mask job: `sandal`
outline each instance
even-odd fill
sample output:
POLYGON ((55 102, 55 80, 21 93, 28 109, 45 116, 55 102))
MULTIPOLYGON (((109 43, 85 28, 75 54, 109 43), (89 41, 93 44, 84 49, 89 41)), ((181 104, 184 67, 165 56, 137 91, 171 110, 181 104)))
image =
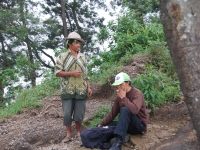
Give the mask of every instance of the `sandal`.
POLYGON ((72 141, 72 138, 68 137, 65 137, 62 141, 63 143, 67 143, 72 141))
POLYGON ((81 141, 81 137, 79 136, 75 136, 75 139, 79 141, 81 141))

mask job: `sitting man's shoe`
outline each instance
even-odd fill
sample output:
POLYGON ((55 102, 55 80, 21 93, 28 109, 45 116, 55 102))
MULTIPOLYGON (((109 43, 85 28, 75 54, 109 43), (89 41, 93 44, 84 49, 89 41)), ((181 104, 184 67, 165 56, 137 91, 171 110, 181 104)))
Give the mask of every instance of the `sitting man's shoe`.
MULTIPOLYGON (((125 143, 129 142, 130 138, 127 134, 124 139, 123 143, 125 143)), ((116 142, 117 138, 115 137, 110 140, 110 144, 112 145, 116 142)))
POLYGON ((118 135, 116 141, 109 150, 121 150, 122 148, 123 141, 122 137, 118 135))

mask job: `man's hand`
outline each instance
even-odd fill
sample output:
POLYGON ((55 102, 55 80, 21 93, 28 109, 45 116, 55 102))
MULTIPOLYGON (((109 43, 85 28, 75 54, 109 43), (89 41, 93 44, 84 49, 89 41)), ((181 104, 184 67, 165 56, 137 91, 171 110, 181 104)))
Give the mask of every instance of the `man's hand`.
POLYGON ((88 88, 87 90, 88 96, 91 96, 92 95, 92 91, 91 88, 88 88))
POLYGON ((122 99, 122 98, 126 97, 126 91, 124 91, 124 90, 119 88, 117 91, 117 95, 122 99))
POLYGON ((75 70, 73 71, 72 72, 73 76, 77 77, 81 76, 82 72, 79 70, 75 70))

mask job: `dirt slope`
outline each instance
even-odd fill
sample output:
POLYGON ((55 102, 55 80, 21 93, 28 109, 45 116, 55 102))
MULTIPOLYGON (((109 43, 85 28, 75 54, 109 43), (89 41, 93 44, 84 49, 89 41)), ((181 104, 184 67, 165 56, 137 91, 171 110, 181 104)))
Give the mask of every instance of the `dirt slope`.
MULTIPOLYGON (((44 105, 44 107, 30 110, 25 109, 23 114, 16 115, 11 118, 6 119, 5 122, 0 123, 0 150, 90 150, 84 147, 81 147, 81 141, 74 141, 67 144, 61 142, 66 135, 65 130, 62 124, 62 116, 63 118, 61 103, 59 96, 54 95, 54 96, 40 100, 44 105)), ((145 135, 130 136, 130 141, 123 145, 123 150, 196 150, 200 149, 197 139, 195 131, 193 128, 191 120, 188 114, 188 110, 184 102, 181 99, 179 103, 169 103, 164 105, 159 108, 158 112, 151 114, 148 127, 148 131, 145 135)), ((89 98, 86 105, 87 109, 84 121, 91 119, 93 115, 99 106, 107 105, 107 104, 111 105, 114 98, 115 94, 110 86, 102 87, 96 84, 92 85, 93 92, 93 96, 89 98)), ((129 73, 132 79, 137 73, 143 71, 144 63, 141 59, 140 61, 135 61, 131 63, 124 67, 123 71, 129 73)))

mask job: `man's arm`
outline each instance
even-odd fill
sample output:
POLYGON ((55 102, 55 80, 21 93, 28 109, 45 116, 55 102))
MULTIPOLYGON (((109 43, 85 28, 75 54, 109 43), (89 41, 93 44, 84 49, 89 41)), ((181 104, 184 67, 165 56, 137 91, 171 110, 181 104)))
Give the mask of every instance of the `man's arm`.
POLYGON ((88 97, 89 96, 93 95, 92 94, 92 91, 90 87, 89 80, 86 80, 87 88, 88 97))
POLYGON ((58 72, 56 75, 56 76, 63 77, 73 76, 77 77, 81 75, 83 73, 79 70, 76 70, 68 72, 62 71, 58 72))

